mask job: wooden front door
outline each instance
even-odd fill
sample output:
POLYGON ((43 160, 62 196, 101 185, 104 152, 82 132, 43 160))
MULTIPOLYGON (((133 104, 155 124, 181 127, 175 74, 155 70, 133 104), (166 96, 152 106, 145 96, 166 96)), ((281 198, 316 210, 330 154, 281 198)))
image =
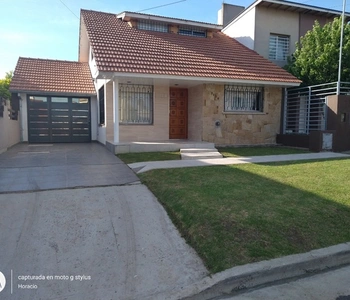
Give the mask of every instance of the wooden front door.
POLYGON ((187 139, 188 115, 188 90, 186 89, 174 88, 170 88, 170 100, 169 133, 169 139, 187 139))

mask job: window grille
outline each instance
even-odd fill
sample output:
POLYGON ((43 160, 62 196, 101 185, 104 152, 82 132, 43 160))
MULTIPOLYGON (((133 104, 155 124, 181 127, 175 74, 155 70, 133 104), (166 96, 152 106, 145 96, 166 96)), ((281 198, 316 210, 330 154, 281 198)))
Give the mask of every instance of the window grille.
POLYGON ((120 124, 153 124, 153 86, 147 85, 119 84, 119 108, 120 124))
POLYGON ((286 61, 289 54, 289 48, 290 40, 289 36, 283 36, 271 34, 270 36, 269 45, 269 59, 274 60, 286 61))
POLYGON ((253 86, 235 86, 227 85, 225 86, 224 101, 224 108, 226 112, 235 111, 258 111, 263 112, 264 89, 263 87, 253 86))
POLYGON ((168 25, 163 23, 159 22, 145 20, 141 20, 137 22, 138 29, 143 30, 155 31, 160 32, 168 32, 168 25))
POLYGON ((179 27, 179 29, 178 34, 183 35, 189 36, 206 37, 206 30, 201 29, 192 27, 179 27))

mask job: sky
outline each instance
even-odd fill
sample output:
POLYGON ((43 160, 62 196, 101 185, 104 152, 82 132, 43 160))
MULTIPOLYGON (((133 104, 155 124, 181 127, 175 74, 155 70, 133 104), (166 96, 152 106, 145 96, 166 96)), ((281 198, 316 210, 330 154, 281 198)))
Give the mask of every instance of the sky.
MULTIPOLYGON (((152 14, 212 23, 217 23, 217 13, 222 5, 223 0, 115 0, 0 0, 1 15, 0 20, 0 78, 4 77, 6 72, 14 70, 19 57, 26 57, 68 60, 78 60, 79 30, 79 21, 80 9, 88 9, 106 12, 117 13, 124 11, 142 12, 152 14), (174 2, 179 2, 174 4, 152 9, 151 8, 168 4, 174 2)), ((343 0, 292 0, 295 2, 339 10, 342 10, 343 0)), ((226 3, 248 7, 254 0, 225 0, 226 3)), ((350 1, 348 0, 346 10, 350 12, 350 1)))

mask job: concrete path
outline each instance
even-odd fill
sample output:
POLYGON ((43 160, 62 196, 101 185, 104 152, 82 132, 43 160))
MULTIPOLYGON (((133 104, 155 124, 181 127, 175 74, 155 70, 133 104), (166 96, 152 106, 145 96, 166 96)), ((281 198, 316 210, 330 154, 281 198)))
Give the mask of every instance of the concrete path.
POLYGON ((230 300, 264 300, 268 299, 289 300, 301 299, 306 300, 350 300, 350 265, 339 269, 290 282, 279 285, 275 285, 251 291, 232 297, 226 297, 221 299, 230 300))
POLYGON ((166 299, 168 294, 177 291, 205 277, 207 272, 200 259, 181 237, 154 196, 144 185, 137 184, 129 186, 120 186, 42 191, 27 193, 0 194, 0 270, 5 276, 8 282, 5 288, 0 294, 0 299, 28 300, 37 299, 49 300, 104 299, 166 299), (23 280, 28 276, 41 276, 46 280, 33 279, 23 280), (11 282, 11 269, 14 273, 11 282), (13 292, 11 296, 11 285, 13 292))
POLYGON ((0 193, 5 192, 31 191, 38 190, 99 186, 128 184, 139 180, 135 174, 121 160, 111 153, 103 146, 97 143, 83 143, 79 144, 18 144, 6 152, 0 155, 0 193))
POLYGON ((148 172, 149 170, 158 169, 177 168, 206 166, 219 165, 246 164, 247 163, 262 163, 277 162, 288 161, 311 160, 319 159, 342 158, 350 158, 350 156, 346 154, 337 153, 331 152, 321 152, 319 153, 293 154, 287 155, 280 155, 262 156, 248 157, 226 158, 207 159, 193 160, 176 160, 166 161, 144 162, 135 163, 129 164, 129 167, 138 173, 148 172))

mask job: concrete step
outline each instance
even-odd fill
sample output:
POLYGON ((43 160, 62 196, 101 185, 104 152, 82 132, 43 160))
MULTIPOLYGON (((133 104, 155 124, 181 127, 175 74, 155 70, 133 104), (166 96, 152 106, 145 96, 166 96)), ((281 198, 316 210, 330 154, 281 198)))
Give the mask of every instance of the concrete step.
POLYGON ((192 160, 205 159, 222 158, 222 155, 214 148, 215 149, 201 148, 203 149, 197 148, 199 149, 193 148, 195 149, 180 149, 181 157, 181 159, 186 160, 192 160))
POLYGON ((213 148, 187 148, 183 149, 180 149, 180 153, 200 153, 204 152, 202 153, 209 152, 217 152, 217 149, 213 148))

